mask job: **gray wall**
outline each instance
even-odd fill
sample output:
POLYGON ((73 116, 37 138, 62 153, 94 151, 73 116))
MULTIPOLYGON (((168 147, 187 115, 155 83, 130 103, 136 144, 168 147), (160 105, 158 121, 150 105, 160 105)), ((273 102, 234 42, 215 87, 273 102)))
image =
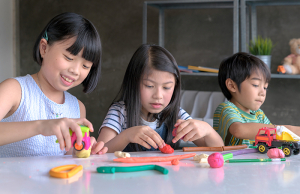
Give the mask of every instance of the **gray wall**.
MULTIPOLYGON (((90 94, 83 94, 81 85, 69 91, 76 96, 85 104, 87 111, 87 118, 93 123, 95 130, 99 129, 106 114, 108 108, 119 89, 128 63, 135 50, 142 44, 142 18, 143 0, 124 0, 120 1, 100 0, 83 1, 79 0, 45 0, 41 1, 31 0, 19 0, 20 40, 20 75, 33 74, 39 70, 39 66, 32 61, 32 48, 36 37, 51 18, 58 14, 66 11, 79 13, 92 21, 98 30, 102 41, 103 48, 102 73, 100 81, 95 91, 90 94)), ((165 46, 175 57, 179 65, 199 65, 217 68, 222 59, 232 54, 232 32, 232 9, 196 9, 194 10, 167 10, 165 14, 166 19, 165 46)), ((272 71, 276 73, 276 68, 285 56, 289 54, 289 38, 300 38, 300 27, 297 22, 300 16, 299 7, 295 6, 283 6, 281 7, 261 7, 257 8, 258 18, 258 34, 269 37, 275 42, 276 46, 273 52, 272 65, 272 71)), ((267 99, 262 108, 273 123, 282 124, 300 125, 299 112, 298 108, 300 104, 297 100, 299 93, 299 87, 300 79, 272 79, 269 89, 267 99)), ((216 77, 182 76, 182 89, 212 91, 219 90, 216 77)), ((158 9, 148 7, 148 43, 158 43, 158 9)), ((97 136, 97 132, 92 135, 97 136)))
POLYGON ((15 54, 14 45, 15 44, 14 40, 15 36, 14 31, 14 22, 13 22, 15 18, 14 5, 14 1, 13 1, 4 0, 0 1, 0 59, 1 57, 0 66, 0 82, 4 81, 5 79, 10 78, 15 76, 15 62, 14 58, 15 54))

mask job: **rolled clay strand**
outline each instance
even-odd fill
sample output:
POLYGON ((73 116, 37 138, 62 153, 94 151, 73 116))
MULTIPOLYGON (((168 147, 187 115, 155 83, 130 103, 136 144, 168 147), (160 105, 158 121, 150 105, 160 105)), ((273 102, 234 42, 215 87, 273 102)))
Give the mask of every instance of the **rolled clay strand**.
POLYGON ((192 154, 177 155, 173 156, 161 157, 139 157, 121 158, 117 158, 112 161, 127 163, 139 163, 156 162, 163 162, 172 161, 174 159, 178 159, 178 160, 186 158, 188 158, 192 157, 196 155, 196 153, 190 153, 192 154))

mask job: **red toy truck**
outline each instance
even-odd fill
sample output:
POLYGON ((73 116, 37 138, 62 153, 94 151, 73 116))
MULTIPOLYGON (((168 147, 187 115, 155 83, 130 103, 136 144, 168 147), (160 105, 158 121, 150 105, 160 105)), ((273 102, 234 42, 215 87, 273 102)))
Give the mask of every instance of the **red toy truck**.
POLYGON ((276 128, 273 128, 266 127, 259 129, 259 130, 255 138, 255 143, 252 144, 255 146, 257 146, 258 151, 261 153, 267 153, 268 150, 272 148, 278 148, 282 149, 286 157, 290 156, 293 153, 295 155, 299 154, 300 150, 300 144, 298 141, 284 140, 280 140, 276 139, 276 128))

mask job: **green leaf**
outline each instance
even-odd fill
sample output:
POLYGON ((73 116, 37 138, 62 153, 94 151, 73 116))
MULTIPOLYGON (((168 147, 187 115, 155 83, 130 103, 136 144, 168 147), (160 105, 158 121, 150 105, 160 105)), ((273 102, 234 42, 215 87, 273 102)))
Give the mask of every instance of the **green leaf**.
POLYGON ((270 55, 273 47, 273 44, 270 38, 266 38, 264 39, 260 36, 259 36, 255 39, 250 41, 249 50, 250 53, 254 55, 270 55))

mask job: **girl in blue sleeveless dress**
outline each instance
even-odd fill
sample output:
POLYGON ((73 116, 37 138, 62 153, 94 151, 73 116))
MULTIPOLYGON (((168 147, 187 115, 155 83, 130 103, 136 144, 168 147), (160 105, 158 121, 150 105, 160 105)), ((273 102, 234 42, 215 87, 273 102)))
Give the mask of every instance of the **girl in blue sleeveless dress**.
MULTIPOLYGON (((75 13, 63 13, 53 18, 42 31, 38 37, 34 47, 33 54, 34 59, 41 67, 38 73, 21 77, 7 79, 0 84, 0 157, 13 157, 62 155, 67 153, 71 148, 71 138, 69 132, 69 128, 77 135, 77 144, 81 145, 82 135, 79 125, 84 125, 88 127, 93 131, 93 126, 86 118, 86 112, 84 104, 71 94, 66 91, 80 84, 83 84, 83 92, 88 93, 94 90, 97 84, 100 73, 101 63, 101 44, 99 35, 95 27, 90 21, 75 13), (56 138, 59 143, 56 143, 56 138)), ((98 153, 105 153, 107 149, 103 146, 103 142, 98 142, 98 153)), ((91 144, 96 143, 95 138, 91 137, 91 144)))

